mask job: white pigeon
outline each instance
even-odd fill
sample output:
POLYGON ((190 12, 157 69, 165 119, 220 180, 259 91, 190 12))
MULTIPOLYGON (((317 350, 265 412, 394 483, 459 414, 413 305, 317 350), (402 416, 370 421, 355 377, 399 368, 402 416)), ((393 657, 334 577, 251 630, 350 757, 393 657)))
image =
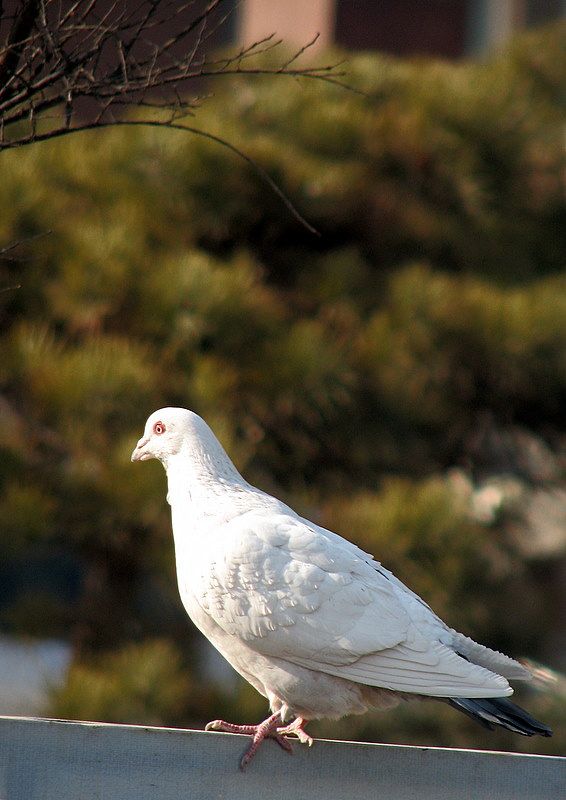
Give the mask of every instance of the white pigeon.
POLYGON ((240 763, 244 769, 265 737, 273 738, 287 751, 292 748, 285 734, 293 734, 310 746, 312 739, 304 729, 307 721, 388 708, 405 699, 441 698, 491 729, 497 724, 523 735, 551 735, 550 729, 504 698, 513 692, 506 679, 528 680, 530 672, 517 661, 481 645, 446 625, 425 602, 378 562, 346 539, 305 519, 282 502, 250 485, 242 478, 208 425, 196 414, 183 408, 163 408, 150 415, 131 461, 161 460, 167 474, 180 597, 191 620, 237 671, 268 699, 272 715, 259 725, 237 725, 217 719, 206 728, 253 735, 252 744, 240 763))

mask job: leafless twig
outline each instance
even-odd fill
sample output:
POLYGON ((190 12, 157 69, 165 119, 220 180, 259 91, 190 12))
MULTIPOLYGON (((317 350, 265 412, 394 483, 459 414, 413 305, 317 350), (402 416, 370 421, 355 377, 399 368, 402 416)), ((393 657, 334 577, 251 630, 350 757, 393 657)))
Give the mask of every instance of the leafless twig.
POLYGON ((18 258, 13 255, 13 251, 38 239, 49 235, 53 232, 49 230, 35 234, 11 243, 10 244, 0 248, 0 260, 18 260, 18 258))
POLYGON ((316 37, 290 57, 283 55, 280 65, 267 66, 256 58, 281 46, 274 34, 221 57, 214 57, 209 52, 230 11, 226 0, 190 1, 169 0, 14 0, 10 3, 0 3, 0 151, 83 130, 126 124, 147 125, 178 129, 209 138, 228 148, 253 165, 290 210, 302 223, 311 228, 260 165, 234 145, 220 137, 180 123, 184 119, 195 114, 202 101, 203 81, 231 75, 275 75, 338 82, 341 75, 334 64, 300 67, 296 61, 316 42, 316 37), (128 119, 127 110, 136 108, 135 120, 128 119))

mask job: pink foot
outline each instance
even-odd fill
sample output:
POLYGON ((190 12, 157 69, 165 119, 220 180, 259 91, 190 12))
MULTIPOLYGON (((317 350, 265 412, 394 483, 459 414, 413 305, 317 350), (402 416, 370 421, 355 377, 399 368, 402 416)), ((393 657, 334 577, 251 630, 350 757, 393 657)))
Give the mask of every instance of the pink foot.
MULTIPOLYGON (((227 722, 223 720, 215 720, 209 723, 205 726, 205 730, 210 731, 219 731, 252 735, 253 739, 251 745, 242 758, 240 764, 240 769, 244 770, 253 758, 262 742, 267 738, 272 738, 287 752, 292 753, 292 745, 278 729, 281 724, 281 719, 278 712, 269 717, 261 723, 257 725, 239 725, 227 722)), ((285 731, 292 726, 288 726, 284 730, 285 731)))
POLYGON ((277 733, 280 735, 295 735, 301 743, 306 744, 310 747, 313 745, 314 739, 303 729, 306 722, 302 717, 298 717, 291 723, 284 727, 277 728, 277 733))

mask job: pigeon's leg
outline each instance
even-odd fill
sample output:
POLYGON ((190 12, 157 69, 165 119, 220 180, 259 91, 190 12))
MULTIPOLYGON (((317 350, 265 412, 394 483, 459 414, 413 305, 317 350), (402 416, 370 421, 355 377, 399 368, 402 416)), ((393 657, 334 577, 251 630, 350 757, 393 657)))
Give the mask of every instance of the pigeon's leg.
POLYGON ((279 735, 295 735, 302 744, 307 744, 310 748, 315 740, 303 729, 307 721, 303 717, 298 717, 292 722, 288 726, 276 728, 279 735))
POLYGON ((216 720, 207 724, 205 730, 210 731, 210 730, 253 735, 252 744, 241 759, 240 767, 243 771, 252 759, 257 751, 261 743, 267 738, 272 738, 287 752, 292 753, 292 745, 283 735, 278 732, 278 726, 282 723, 279 711, 269 717, 261 723, 257 725, 238 725, 220 720, 216 720))

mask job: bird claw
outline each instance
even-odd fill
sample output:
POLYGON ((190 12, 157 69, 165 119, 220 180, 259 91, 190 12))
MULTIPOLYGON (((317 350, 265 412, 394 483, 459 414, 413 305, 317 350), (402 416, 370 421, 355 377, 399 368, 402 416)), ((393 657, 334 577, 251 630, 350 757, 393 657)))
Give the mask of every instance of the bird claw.
POLYGON ((309 747, 312 747, 314 740, 309 734, 304 731, 300 730, 288 730, 284 729, 278 729, 278 733, 282 734, 284 736, 288 736, 292 735, 296 736, 298 740, 301 744, 305 744, 309 747))
POLYGON ((281 728, 277 728, 277 733, 280 735, 287 736, 292 735, 296 736, 300 743, 305 744, 312 748, 314 741, 312 737, 304 730, 303 726, 306 722, 301 718, 299 717, 287 726, 281 728))
MULTIPOLYGON (((240 762, 240 769, 244 771, 255 755, 262 741, 268 738, 272 739, 284 750, 291 755, 293 754, 293 748, 291 742, 284 736, 277 733, 277 731, 272 731, 268 733, 258 731, 254 736, 250 747, 243 756, 240 762)), ((260 728, 259 724, 257 727, 260 728)))
POLYGON ((277 731, 270 734, 265 738, 270 738, 277 742, 281 748, 290 754, 294 753, 293 752, 293 747, 291 742, 287 739, 285 735, 280 734, 279 731, 277 731))
POLYGON ((252 743, 240 761, 240 769, 244 770, 253 758, 263 739, 272 738, 281 748, 290 754, 293 754, 293 746, 286 736, 293 735, 302 743, 312 747, 313 739, 302 729, 305 722, 302 718, 298 718, 288 725, 283 727, 277 727, 281 722, 280 714, 274 714, 263 722, 257 725, 240 725, 220 720, 211 721, 205 727, 205 731, 218 731, 249 735, 253 737, 252 743))

